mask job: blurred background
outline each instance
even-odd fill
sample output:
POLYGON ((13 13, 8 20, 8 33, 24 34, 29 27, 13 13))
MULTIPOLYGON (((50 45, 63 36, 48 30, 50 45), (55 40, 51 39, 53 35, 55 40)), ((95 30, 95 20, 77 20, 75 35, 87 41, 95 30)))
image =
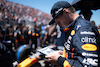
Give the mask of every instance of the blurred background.
MULTIPOLYGON (((30 26, 32 22, 35 22, 39 25, 43 25, 41 24, 45 25, 48 24, 48 23, 51 19, 52 18, 50 14, 50 11, 52 7, 55 2, 59 1, 61 0, 0 0, 1 1, 3 1, 1 5, 2 9, 1 7, 0 16, 1 17, 0 20, 3 22, 2 20, 4 19, 5 23, 3 23, 4 26, 7 22, 8 23, 12 25, 16 25, 15 24, 23 22, 25 24, 31 23, 29 24, 30 26)), ((100 14, 100 9, 96 10, 92 10, 92 14, 93 13, 90 20, 93 21, 91 20, 95 21, 96 25, 98 26, 100 22, 100 17, 99 12, 100 14)), ((72 0, 67 0, 68 1, 71 3, 74 1, 72 0)), ((77 10, 77 13, 80 13, 80 10, 77 10)), ((66 1, 66 0, 62 0, 62 1, 66 1)))
MULTIPOLYGON (((23 48, 24 49, 20 51, 22 51, 26 50, 26 48, 31 50, 29 47, 31 47, 32 48, 36 50, 39 48, 42 48, 47 46, 51 44, 57 45, 57 43, 61 44, 62 47, 62 43, 65 36, 61 37, 58 42, 56 41, 58 32, 57 29, 52 33, 54 34, 49 35, 48 33, 50 26, 48 24, 49 22, 52 18, 50 12, 53 5, 55 3, 59 1, 68 1, 73 4, 74 2, 75 1, 76 1, 76 4, 74 4, 75 9, 76 7, 76 12, 80 14, 82 14, 88 18, 89 18, 89 21, 93 22, 96 27, 98 27, 99 32, 100 34, 100 2, 99 0, 0 0, 0 42, 4 44, 11 52, 13 55, 13 61, 18 60, 19 60, 16 56, 17 49, 21 46, 26 44, 28 47, 23 48), (98 5, 99 7, 93 7, 93 5, 98 5), (77 1, 81 1, 83 2, 78 2, 77 4, 77 1), (98 1, 98 4, 97 2, 98 1)), ((21 58, 19 55, 18 57, 22 59, 24 54, 23 53, 25 52, 22 52, 22 55, 20 52, 21 58)), ((64 35, 64 33, 60 33, 60 35, 64 35)), ((61 47, 60 47, 60 48, 64 49, 61 47)), ((24 58, 26 56, 25 54, 24 58)), ((26 52, 27 53, 30 51, 26 52)), ((28 53, 27 56, 29 55, 28 53)))

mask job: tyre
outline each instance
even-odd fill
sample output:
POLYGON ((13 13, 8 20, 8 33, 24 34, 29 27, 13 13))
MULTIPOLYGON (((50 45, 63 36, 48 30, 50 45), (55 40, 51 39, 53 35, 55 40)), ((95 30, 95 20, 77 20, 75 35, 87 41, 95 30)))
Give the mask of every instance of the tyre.
POLYGON ((23 45, 19 47, 17 51, 16 56, 18 62, 21 62, 28 57, 29 54, 30 56, 32 49, 29 45, 23 45))

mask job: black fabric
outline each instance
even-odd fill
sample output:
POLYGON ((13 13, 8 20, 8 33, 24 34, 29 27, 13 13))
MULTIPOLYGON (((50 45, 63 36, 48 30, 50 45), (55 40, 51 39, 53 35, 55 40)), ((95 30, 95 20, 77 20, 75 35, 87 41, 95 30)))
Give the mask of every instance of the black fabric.
POLYGON ((63 65, 63 64, 66 59, 66 58, 60 56, 57 61, 59 65, 60 64, 62 67, 63 65))
POLYGON ((0 66, 5 67, 12 67, 13 57, 11 53, 8 49, 4 44, 0 43, 0 66))

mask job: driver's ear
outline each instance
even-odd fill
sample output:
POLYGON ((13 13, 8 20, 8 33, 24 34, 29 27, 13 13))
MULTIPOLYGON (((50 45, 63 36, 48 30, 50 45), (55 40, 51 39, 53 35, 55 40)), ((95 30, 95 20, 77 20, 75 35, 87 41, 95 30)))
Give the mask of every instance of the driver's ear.
POLYGON ((68 9, 64 8, 63 11, 63 12, 68 13, 69 12, 68 9))

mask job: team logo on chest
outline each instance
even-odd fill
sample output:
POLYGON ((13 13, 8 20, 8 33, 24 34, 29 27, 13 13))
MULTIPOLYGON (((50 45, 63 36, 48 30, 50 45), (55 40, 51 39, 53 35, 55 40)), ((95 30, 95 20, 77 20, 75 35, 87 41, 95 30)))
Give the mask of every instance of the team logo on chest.
POLYGON ((96 43, 96 39, 95 38, 83 37, 81 38, 81 42, 85 43, 83 42, 90 43, 96 43))

